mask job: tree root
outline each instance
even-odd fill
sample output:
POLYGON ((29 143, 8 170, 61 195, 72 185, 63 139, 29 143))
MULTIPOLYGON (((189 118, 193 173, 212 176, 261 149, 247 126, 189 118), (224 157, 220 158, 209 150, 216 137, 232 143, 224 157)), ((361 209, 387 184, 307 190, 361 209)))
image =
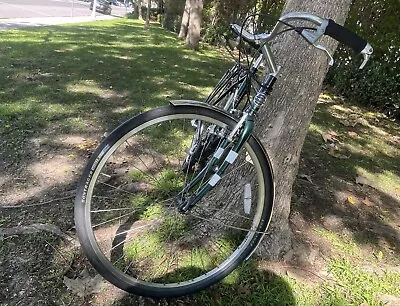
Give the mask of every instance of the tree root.
MULTIPOLYGON (((68 196, 67 196, 50 200, 44 202, 36 203, 25 205, 20 205, 4 206, 0 206, 0 209, 10 209, 25 208, 38 206, 45 205, 58 201, 60 201, 70 199, 75 197, 75 195, 70 195, 68 196)), ((75 190, 71 191, 74 192, 75 190)))
POLYGON ((28 234, 36 233, 44 231, 47 232, 51 233, 61 238, 65 241, 69 243, 75 244, 77 240, 73 237, 63 232, 62 232, 60 228, 52 224, 46 224, 36 223, 38 224, 34 224, 23 226, 18 226, 7 228, 0 228, 0 235, 9 236, 13 235, 28 234))

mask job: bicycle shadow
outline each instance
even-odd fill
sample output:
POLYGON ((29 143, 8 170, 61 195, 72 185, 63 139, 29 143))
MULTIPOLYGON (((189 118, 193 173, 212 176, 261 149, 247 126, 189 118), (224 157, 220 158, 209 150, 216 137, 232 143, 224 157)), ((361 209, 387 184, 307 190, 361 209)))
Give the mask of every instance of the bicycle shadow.
MULTIPOLYGON (((293 291, 289 283, 281 276, 271 271, 257 267, 257 263, 254 259, 240 266, 222 281, 211 287, 194 294, 177 298, 153 298, 141 297, 131 294, 123 293, 122 297, 114 301, 109 305, 184 305, 230 305, 234 306, 251 305, 262 305, 287 306, 296 305, 296 302, 293 291)), ((200 269, 193 267, 178 270, 165 276, 167 277, 173 277, 185 274, 199 275, 200 269)))

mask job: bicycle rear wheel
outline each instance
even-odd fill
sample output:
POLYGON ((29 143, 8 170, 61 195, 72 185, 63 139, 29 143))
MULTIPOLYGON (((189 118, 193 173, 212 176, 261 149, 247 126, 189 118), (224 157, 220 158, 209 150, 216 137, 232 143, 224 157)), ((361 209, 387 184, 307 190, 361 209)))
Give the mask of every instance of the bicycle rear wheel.
MULTIPOLYGON (((215 106, 226 111, 226 112, 230 112, 238 107, 243 98, 250 90, 251 85, 249 80, 244 90, 240 97, 235 96, 238 88, 247 77, 248 73, 244 67, 239 63, 235 63, 230 69, 226 71, 210 94, 208 96, 205 101, 205 103, 215 106)), ((240 107, 244 109, 244 106, 240 107)))
MULTIPOLYGON (((123 290, 140 295, 159 297, 171 297, 189 294, 207 287, 221 280, 251 254, 261 240, 269 222, 272 211, 273 187, 270 163, 261 146, 254 137, 250 137, 236 159, 214 187, 188 213, 180 213, 178 208, 182 189, 200 169, 193 171, 182 171, 181 164, 186 154, 185 149, 190 145, 194 132, 193 121, 202 121, 210 135, 216 131, 223 140, 236 123, 234 119, 220 112, 203 107, 189 105, 171 106, 150 110, 127 121, 111 133, 102 143, 90 159, 78 187, 75 208, 75 220, 77 232, 83 249, 95 269, 109 281, 123 290)), ((210 173, 194 189, 207 182, 210 173)))

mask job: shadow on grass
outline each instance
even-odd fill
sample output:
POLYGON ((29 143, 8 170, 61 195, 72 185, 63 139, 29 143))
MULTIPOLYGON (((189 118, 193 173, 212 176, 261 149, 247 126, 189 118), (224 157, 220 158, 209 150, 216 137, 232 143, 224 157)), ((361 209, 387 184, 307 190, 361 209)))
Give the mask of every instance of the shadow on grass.
POLYGON ((393 139, 400 129, 396 124, 386 119, 368 118, 365 110, 344 105, 327 104, 319 104, 313 118, 313 124, 307 136, 302 153, 299 172, 303 177, 310 178, 311 182, 306 179, 297 180, 294 187, 296 198, 294 205, 294 210, 299 211, 304 218, 328 229, 342 234, 344 230, 350 233, 354 241, 361 246, 370 246, 375 252, 382 251, 386 255, 398 254, 400 247, 399 223, 400 213, 400 199, 396 189, 400 181, 400 144, 393 139), (331 146, 335 145, 342 149, 340 153, 329 154, 330 140, 325 144, 322 135, 333 130, 336 139, 331 146), (343 120, 350 118, 359 118, 359 122, 354 126, 348 125, 343 120), (362 177, 368 184, 357 184, 356 179, 362 177))
MULTIPOLYGON (((131 294, 126 294, 117 301, 112 302, 112 305, 134 305, 138 304, 149 305, 230 305, 234 306, 251 305, 266 305, 287 306, 296 305, 296 301, 290 285, 286 280, 272 272, 258 268, 255 264, 255 261, 250 261, 240 267, 220 283, 215 285, 210 288, 191 295, 178 298, 159 299, 139 297, 131 294)), ((194 271, 183 271, 185 273, 190 273, 194 271)))
MULTIPOLYGON (((173 34, 153 26, 150 31, 144 31, 142 22, 128 20, 118 20, 81 25, 46 27, 2 32, 0 39, 0 188, 1 228, 21 228, 25 225, 36 224, 53 224, 64 232, 73 230, 73 192, 83 167, 105 132, 109 131, 125 120, 144 110, 167 104, 169 100, 182 98, 203 99, 229 64, 213 51, 194 52, 183 49, 173 34)), ((77 277, 81 269, 89 266, 76 249, 71 250, 75 259, 74 270, 69 270, 71 262, 62 256, 59 262, 53 264, 52 259, 59 256, 59 240, 56 235, 41 233, 31 234, 22 232, 15 236, 5 236, 0 249, 0 260, 8 268, 0 271, 0 302, 16 304, 24 298, 20 293, 22 289, 17 284, 24 284, 24 292, 32 292, 31 304, 52 305, 59 301, 69 305, 78 304, 63 283, 62 276, 77 277)))
POLYGON ((46 134, 69 133, 88 134, 88 131, 99 134, 115 126, 123 120, 146 109, 167 104, 169 99, 189 98, 194 99, 203 99, 227 64, 216 57, 199 54, 183 49, 172 35, 159 28, 154 28, 150 31, 143 31, 141 23, 125 21, 114 22, 103 27, 101 22, 95 26, 67 26, 4 32, 0 60, 1 71, 0 78, 2 84, 0 114, 2 120, 0 157, 4 161, 2 167, 5 171, 15 165, 20 166, 31 160, 29 138, 46 134))

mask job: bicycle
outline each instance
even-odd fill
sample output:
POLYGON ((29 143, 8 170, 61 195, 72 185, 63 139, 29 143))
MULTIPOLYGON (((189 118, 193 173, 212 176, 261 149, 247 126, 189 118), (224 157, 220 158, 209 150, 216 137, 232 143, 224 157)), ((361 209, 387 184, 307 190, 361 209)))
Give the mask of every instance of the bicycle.
POLYGON ((253 133, 254 117, 273 87, 279 72, 269 45, 270 41, 283 31, 294 30, 313 46, 326 52, 332 62, 331 54, 317 41, 325 34, 349 46, 365 57, 360 69, 364 66, 372 53, 371 45, 359 36, 332 21, 307 13, 293 12, 281 16, 270 33, 251 34, 240 25, 234 24, 230 27, 242 39, 258 50, 260 54, 253 64, 258 68, 263 62, 269 72, 262 81, 251 103, 238 115, 232 114, 232 110, 241 102, 251 80, 240 73, 240 68, 234 66, 221 80, 231 80, 233 74, 239 76, 233 86, 217 86, 213 98, 205 103, 193 101, 171 101, 170 105, 147 111, 126 121, 105 138, 91 157, 84 171, 78 187, 75 205, 75 220, 77 233, 84 251, 94 268, 106 279, 116 286, 128 292, 150 297, 174 297, 189 294, 213 285, 229 274, 240 264, 251 256, 261 241, 268 227, 273 210, 274 188, 273 170, 266 151, 253 133), (316 28, 291 26, 290 21, 310 21, 316 28), (195 163, 189 162, 193 156, 190 152, 195 146, 199 147, 195 163), (210 101, 216 101, 217 108, 210 101), (228 99, 218 99, 220 95, 228 99), (218 105, 223 100, 226 104, 218 105))

